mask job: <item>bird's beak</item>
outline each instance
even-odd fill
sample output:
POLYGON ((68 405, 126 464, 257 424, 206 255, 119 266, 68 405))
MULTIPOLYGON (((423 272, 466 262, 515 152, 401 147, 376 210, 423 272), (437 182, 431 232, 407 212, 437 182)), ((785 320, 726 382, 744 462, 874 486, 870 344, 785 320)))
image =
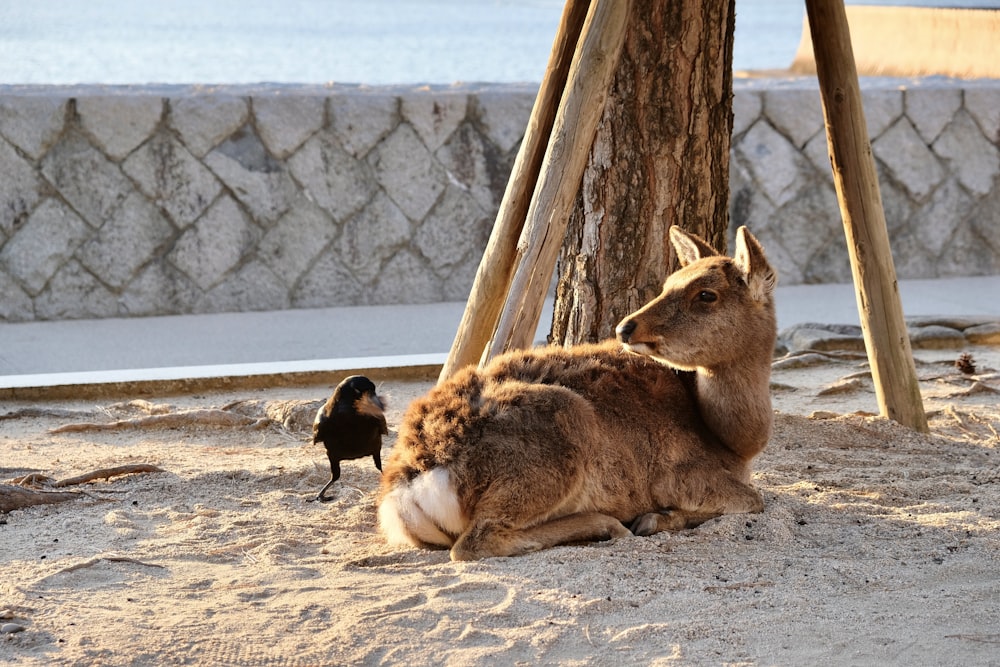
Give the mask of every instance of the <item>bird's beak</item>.
POLYGON ((373 393, 364 393, 355 403, 355 409, 357 414, 378 417, 384 415, 384 405, 379 397, 373 393))

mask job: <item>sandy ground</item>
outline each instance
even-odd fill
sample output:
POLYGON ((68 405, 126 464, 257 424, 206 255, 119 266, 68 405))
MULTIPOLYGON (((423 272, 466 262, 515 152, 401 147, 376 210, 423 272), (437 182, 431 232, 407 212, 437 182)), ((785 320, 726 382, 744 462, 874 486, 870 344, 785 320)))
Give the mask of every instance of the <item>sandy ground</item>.
MULTIPOLYGON (((326 385, 228 394, 170 396, 128 405, 73 401, 7 404, 0 413, 29 409, 49 412, 0 420, 0 480, 36 472, 58 479, 123 464, 152 463, 165 472, 128 475, 69 488, 86 492, 79 499, 0 515, 0 662, 23 665, 136 665, 539 664, 1000 665, 1000 376, 1000 348, 974 348, 975 377, 955 371, 956 350, 918 352, 918 365, 933 434, 922 436, 872 415, 877 403, 862 359, 828 358, 774 371, 775 435, 756 467, 755 481, 768 501, 763 514, 721 517, 691 531, 548 550, 517 558, 451 563, 446 552, 389 548, 376 531, 373 499, 379 475, 369 460, 346 463, 335 503, 310 502, 329 475, 323 448, 309 444, 304 422, 340 377, 326 385), (199 425, 51 433, 67 423, 97 422, 155 412, 221 407, 242 398, 251 409, 302 406, 288 427, 199 425)), ((384 382, 379 389, 389 399, 390 447, 403 408, 430 383, 384 382)))

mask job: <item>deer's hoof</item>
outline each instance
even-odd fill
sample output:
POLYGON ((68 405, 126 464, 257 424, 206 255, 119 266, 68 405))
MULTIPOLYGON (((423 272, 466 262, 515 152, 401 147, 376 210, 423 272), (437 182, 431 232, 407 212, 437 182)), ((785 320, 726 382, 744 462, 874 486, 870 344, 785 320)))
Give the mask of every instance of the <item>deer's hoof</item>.
POLYGON ((659 531, 659 525, 660 515, 653 513, 647 513, 637 518, 630 527, 631 532, 637 536, 649 536, 659 531))

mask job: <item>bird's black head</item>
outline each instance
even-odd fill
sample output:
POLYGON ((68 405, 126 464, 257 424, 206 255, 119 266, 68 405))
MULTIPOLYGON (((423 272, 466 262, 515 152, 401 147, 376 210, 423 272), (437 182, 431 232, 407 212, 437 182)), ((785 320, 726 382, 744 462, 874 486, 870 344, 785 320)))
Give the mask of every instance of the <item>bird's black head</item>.
POLYGON ((370 379, 361 375, 355 375, 346 378, 338 385, 334 391, 332 400, 335 410, 352 410, 355 403, 361 398, 366 395, 377 400, 376 391, 376 387, 370 379))

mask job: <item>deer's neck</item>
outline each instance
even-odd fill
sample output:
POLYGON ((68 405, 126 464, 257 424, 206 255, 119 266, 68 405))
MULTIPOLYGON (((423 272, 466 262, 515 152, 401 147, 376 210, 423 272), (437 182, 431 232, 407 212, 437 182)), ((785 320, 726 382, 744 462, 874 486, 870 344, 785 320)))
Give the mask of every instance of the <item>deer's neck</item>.
POLYGON ((751 365, 725 366, 718 368, 699 368, 697 372, 697 384, 698 402, 702 417, 706 424, 729 449, 748 460, 760 452, 765 446, 771 434, 773 415, 770 396, 770 371, 771 353, 770 349, 765 352, 758 352, 751 365))

